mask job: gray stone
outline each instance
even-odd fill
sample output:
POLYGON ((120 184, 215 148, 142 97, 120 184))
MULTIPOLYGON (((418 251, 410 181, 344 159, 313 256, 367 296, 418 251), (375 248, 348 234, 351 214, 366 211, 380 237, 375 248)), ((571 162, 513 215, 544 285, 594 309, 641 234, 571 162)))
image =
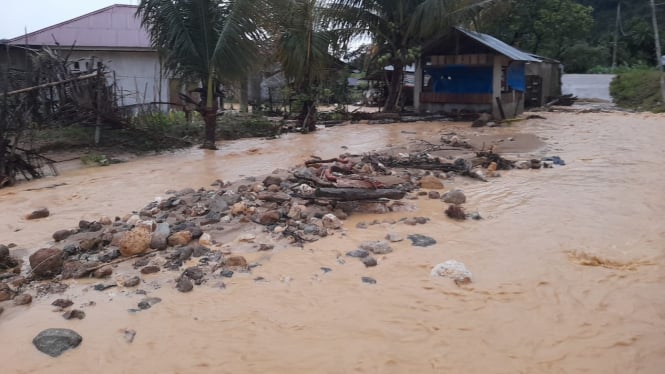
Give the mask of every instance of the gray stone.
POLYGON ((125 287, 134 287, 139 285, 141 281, 140 277, 137 276, 133 276, 124 280, 123 285, 125 287))
POLYGON ((74 331, 69 329, 52 328, 44 330, 37 335, 33 340, 33 343, 38 350, 53 357, 59 356, 66 351, 78 347, 82 341, 82 337, 74 331))
POLYGON ((224 269, 226 270, 222 270, 220 274, 222 277, 231 278, 233 276, 234 272, 232 270, 224 269))
POLYGON ((19 295, 14 298, 14 304, 17 305, 27 305, 31 303, 32 301, 32 296, 29 294, 25 293, 19 295))
POLYGON ((374 257, 370 256, 369 256, 362 259, 362 263, 367 267, 373 267, 378 265, 377 261, 374 257))
POLYGON ((71 300, 67 299, 58 299, 51 303, 51 305, 64 309, 73 305, 73 303, 71 300))
POLYGON ((161 298, 155 297, 150 297, 142 300, 138 303, 138 308, 142 309, 143 310, 151 308, 154 305, 161 302, 162 300, 161 298))
POLYGON ((455 189, 455 190, 450 191, 443 194, 442 199, 445 203, 460 205, 466 202, 466 197, 462 190, 455 189))
POLYGON ((431 272, 431 276, 437 276, 449 278, 453 280, 457 285, 466 284, 471 282, 472 276, 471 272, 467 270, 464 264, 455 260, 448 260, 444 262, 437 265, 433 268, 431 272))
POLYGON ((369 256, 369 251, 362 249, 355 249, 357 250, 353 250, 346 253, 347 256, 351 257, 360 258, 364 258, 368 256, 369 256))
POLYGON ((184 293, 189 292, 193 290, 193 284, 189 278, 182 276, 178 281, 176 285, 176 289, 179 291, 184 293))
POLYGON ((52 236, 53 238, 56 242, 61 241, 66 239, 73 234, 73 231, 71 230, 57 230, 52 236))
POLYGON ((31 220, 44 218, 49 216, 50 214, 49 210, 46 208, 42 208, 32 212, 26 216, 26 219, 31 220))
POLYGON ((372 284, 376 284, 377 282, 374 278, 363 276, 361 279, 363 283, 372 284))
POLYGON ((86 315, 84 311, 76 309, 74 309, 63 313, 63 315, 62 315, 64 319, 69 320, 73 319, 77 319, 81 320, 85 318, 86 315))
POLYGON ((436 240, 430 237, 423 235, 419 234, 415 234, 413 235, 409 235, 407 239, 411 240, 413 246, 424 247, 430 246, 436 244, 436 240))
POLYGON ((404 238, 399 234, 395 233, 388 233, 385 238, 387 240, 391 242, 398 242, 403 241, 404 238))
POLYGON ((186 269, 183 274, 192 280, 197 281, 201 280, 205 275, 204 271, 199 267, 198 266, 194 266, 186 269))
POLYGON ((375 254, 385 254, 390 253, 393 251, 388 242, 384 240, 379 241, 368 241, 361 243, 361 244, 359 249, 369 251, 375 254))

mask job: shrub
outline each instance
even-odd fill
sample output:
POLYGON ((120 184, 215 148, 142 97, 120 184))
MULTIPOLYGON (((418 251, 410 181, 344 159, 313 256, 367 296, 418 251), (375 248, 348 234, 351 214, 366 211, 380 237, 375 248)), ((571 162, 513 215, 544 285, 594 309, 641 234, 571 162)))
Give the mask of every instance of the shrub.
POLYGON ((618 107, 643 111, 665 112, 665 105, 662 101, 660 90, 660 82, 659 80, 661 72, 653 69, 642 69, 644 68, 627 71, 619 74, 615 77, 610 86, 610 93, 618 107))

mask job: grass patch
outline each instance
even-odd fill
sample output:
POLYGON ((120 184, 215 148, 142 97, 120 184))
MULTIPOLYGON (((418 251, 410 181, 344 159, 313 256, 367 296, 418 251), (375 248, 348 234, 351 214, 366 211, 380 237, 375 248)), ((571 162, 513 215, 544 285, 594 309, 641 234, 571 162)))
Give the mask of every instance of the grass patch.
POLYGON ((278 122, 272 121, 263 115, 250 113, 227 113, 217 119, 217 135, 218 139, 230 140, 243 138, 258 137, 274 137, 280 134, 281 124, 278 122))
POLYGON ((637 69, 619 73, 611 83, 610 88, 610 93, 616 103, 619 107, 641 111, 661 112, 665 112, 665 105, 662 101, 660 90, 660 76, 661 72, 653 69, 637 69))

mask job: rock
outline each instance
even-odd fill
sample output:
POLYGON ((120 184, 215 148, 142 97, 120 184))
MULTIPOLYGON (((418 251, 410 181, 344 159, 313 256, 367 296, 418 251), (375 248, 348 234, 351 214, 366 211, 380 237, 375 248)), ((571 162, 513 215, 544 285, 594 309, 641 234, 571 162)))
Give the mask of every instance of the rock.
POLYGON ((258 192, 257 198, 264 201, 280 203, 280 204, 288 201, 291 200, 291 196, 283 192, 274 192, 264 191, 259 193, 258 192))
POLYGON ((0 302, 8 300, 12 299, 13 293, 10 287, 5 283, 0 283, 0 302))
POLYGON ((33 274, 38 277, 45 278, 53 277, 62 271, 63 263, 63 251, 57 248, 41 248, 29 257, 29 261, 33 274))
POLYGON ((453 204, 457 205, 464 204, 466 201, 466 197, 462 190, 456 189, 443 194, 442 199, 445 203, 453 204))
POLYGON ((49 216, 50 214, 49 210, 46 208, 42 208, 32 212, 25 217, 27 220, 31 220, 45 218, 49 216))
POLYGON ((200 245, 205 247, 208 248, 212 247, 213 243, 212 242, 212 238, 210 234, 206 233, 204 233, 199 239, 199 243, 200 245))
POLYGON ((281 189, 279 185, 272 184, 267 187, 267 191, 275 193, 281 191, 281 189))
POLYGON ((444 262, 437 265, 433 268, 431 272, 431 276, 437 276, 446 277, 454 280, 456 284, 460 285, 470 283, 472 279, 472 275, 470 271, 468 271, 463 263, 453 260, 448 260, 444 262))
POLYGON ((113 222, 110 217, 106 216, 103 216, 99 218, 99 223, 105 226, 108 226, 113 224, 113 222))
POLYGON ((131 277, 124 279, 122 284, 123 284, 124 287, 134 287, 139 285, 141 281, 140 277, 136 276, 131 276, 131 277))
POLYGON ((531 160, 530 161, 530 165, 531 169, 540 169, 542 165, 541 166, 541 161, 537 159, 533 159, 531 160))
POLYGON ((252 243, 255 241, 256 237, 256 235, 250 233, 246 233, 241 235, 237 238, 237 241, 242 242, 248 243, 252 243))
POLYGON ((280 221, 281 217, 281 213, 277 210, 270 210, 260 215, 258 222, 259 223, 263 225, 272 225, 276 224, 280 221))
POLYGON ((281 177, 273 175, 268 175, 263 181, 263 185, 267 187, 271 185, 275 185, 280 186, 283 181, 281 177))
POLYGON ((156 232, 152 234, 149 246, 151 249, 160 250, 164 250, 168 248, 168 234, 158 233, 160 232, 156 232))
POLYGON ((189 292, 193 290, 193 284, 189 278, 185 277, 179 277, 181 278, 177 281, 176 288, 177 290, 184 293, 189 292))
POLYGON ((472 127, 483 127, 487 125, 492 119, 491 115, 487 113, 481 113, 477 119, 472 122, 472 127))
POLYGON ((1 316, 4 311, 4 307, 0 306, 0 314, 1 316))
POLYGON ((78 347, 82 341, 82 338, 79 334, 72 330, 66 329, 53 328, 41 331, 32 341, 36 348, 40 351, 53 357, 59 356, 66 351, 78 347))
POLYGON ((73 231, 71 230, 61 230, 57 231, 52 235, 53 239, 57 242, 67 239, 69 236, 73 234, 73 231))
POLYGON ((424 247, 430 246, 436 244, 436 240, 430 237, 419 234, 415 234, 413 235, 409 235, 407 239, 411 240, 413 246, 424 247))
POLYGON ((3 261, 10 257, 10 252, 8 247, 4 245, 0 245, 0 262, 5 262, 3 261))
POLYGON ((128 232, 123 235, 119 242, 119 249, 122 256, 132 256, 146 252, 150 247, 152 236, 150 231, 143 227, 139 228, 137 227, 128 232))
POLYGON ((109 265, 108 265, 94 271, 93 276, 96 278, 105 278, 110 276, 113 272, 113 268, 109 265))
POLYGON ((220 272, 220 274, 222 277, 231 278, 233 276, 234 272, 231 270, 225 269, 220 272))
POLYGON ((93 289, 97 291, 102 291, 118 286, 114 283, 107 283, 105 284, 101 283, 93 286, 93 289))
POLYGON ((467 218, 469 218, 475 220, 481 220, 484 218, 478 212, 468 213, 467 218))
POLYGON ((78 279, 86 277, 90 275, 94 268, 101 264, 98 262, 91 262, 71 261, 67 261, 63 264, 62 273, 62 279, 78 279))
POLYGON ((71 300, 67 299, 58 299, 51 303, 51 305, 64 309, 73 305, 73 303, 71 300))
POLYGON ((194 245, 192 256, 193 257, 197 258, 205 256, 210 252, 208 248, 204 247, 205 246, 196 245, 195 247, 194 245))
POLYGON ((192 226, 186 229, 186 230, 190 232, 192 236, 192 239, 199 239, 203 234, 203 232, 201 228, 197 226, 192 226))
POLYGON ((154 305, 159 303, 163 300, 162 299, 157 297, 151 297, 141 300, 138 304, 138 308, 142 310, 148 309, 152 307, 154 305))
POLYGON ((102 242, 101 238, 97 237, 92 237, 94 238, 89 238, 81 240, 79 243, 79 247, 81 251, 86 252, 93 251, 97 249, 98 247, 102 242))
POLYGON ((429 199, 439 199, 441 196, 439 192, 437 191, 429 191, 428 196, 429 199))
POLYGON ((269 251, 274 249, 274 245, 270 244, 263 244, 263 243, 259 245, 258 251, 269 251))
POLYGON ((126 342, 128 343, 132 343, 136 335, 136 331, 132 329, 125 329, 123 332, 123 336, 126 342))
POLYGON ((192 233, 189 231, 184 230, 184 231, 177 232, 168 237, 168 244, 171 246, 184 246, 191 242, 192 238, 192 233))
POLYGON ((372 284, 376 284, 377 282, 374 278, 363 276, 361 279, 363 283, 372 284))
POLYGON ((384 240, 379 241, 365 241, 360 244, 360 249, 363 250, 369 251, 375 254, 385 254, 390 253, 393 251, 388 242, 384 240))
POLYGON ((62 317, 67 320, 75 319, 79 319, 80 320, 84 319, 86 315, 84 311, 76 309, 74 309, 63 313, 62 317))
POLYGON ((228 211, 229 207, 229 203, 222 198, 221 196, 217 195, 211 201, 208 207, 209 212, 212 213, 222 213, 228 211))
POLYGON ((306 206, 298 204, 293 204, 290 209, 287 215, 290 218, 295 219, 297 220, 302 218, 307 210, 306 206))
POLYGON ((432 175, 427 175, 425 176, 424 176, 420 179, 419 184, 420 188, 426 189, 430 189, 439 190, 444 188, 444 185, 442 181, 438 178, 432 175))
POLYGON ((346 253, 346 256, 358 258, 364 258, 368 256, 369 256, 369 251, 362 249, 355 249, 357 250, 353 250, 346 253))
POLYGON ((414 217, 409 217, 404 220, 403 223, 407 225, 414 226, 418 224, 418 222, 416 218, 414 217))
POLYGON ((32 296, 29 294, 25 293, 19 295, 14 298, 14 304, 17 305, 27 305, 31 303, 32 301, 32 296))
POLYGON ((324 228, 334 229, 338 229, 341 228, 342 224, 341 220, 333 214, 332 213, 328 213, 322 217, 322 221, 321 221, 324 228))
POLYGON ((515 164, 515 168, 524 170, 526 169, 530 169, 531 167, 531 163, 532 162, 523 160, 521 161, 517 161, 515 164))
POLYGON ((362 263, 367 267, 372 267, 377 266, 377 261, 374 257, 370 256, 369 256, 362 259, 362 263))
POLYGON ((241 201, 242 202, 235 203, 231 208, 231 215, 236 216, 247 214, 249 210, 247 205, 245 202, 241 201))
POLYGON ((388 233, 385 238, 387 240, 390 242, 398 242, 403 241, 404 238, 399 234, 395 233, 388 233))
POLYGON ((325 274, 329 272, 332 272, 332 269, 328 267, 320 267, 320 270, 323 271, 324 275, 325 274))
POLYGON ((150 274, 158 273, 161 269, 159 266, 153 265, 149 265, 151 266, 146 266, 141 269, 140 272, 145 275, 150 274))
POLYGON ((456 205, 451 205, 446 209, 445 213, 449 218, 457 220, 465 220, 466 218, 466 214, 463 209, 460 206, 456 205))
POLYGON ((202 280, 205 275, 204 270, 197 266, 193 266, 186 269, 183 273, 183 275, 184 275, 190 279, 195 281, 199 281, 202 280))
POLYGON ((249 266, 246 260, 243 256, 231 256, 225 259, 225 265, 228 267, 237 267, 245 269, 249 266))
POLYGON ((126 223, 129 226, 133 226, 140 222, 141 220, 140 216, 136 215, 132 215, 127 218, 126 223))

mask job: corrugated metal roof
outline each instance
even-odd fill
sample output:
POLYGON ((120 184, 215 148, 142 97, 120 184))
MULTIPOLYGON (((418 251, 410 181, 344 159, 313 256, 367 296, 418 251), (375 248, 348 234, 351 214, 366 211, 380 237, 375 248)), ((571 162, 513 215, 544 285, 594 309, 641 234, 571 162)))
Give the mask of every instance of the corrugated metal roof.
POLYGON ((542 61, 534 57, 529 54, 509 45, 504 42, 489 35, 464 29, 460 27, 455 27, 456 30, 473 39, 484 45, 509 58, 516 61, 535 62, 540 62, 542 61))
POLYGON ((138 6, 115 4, 52 26, 21 36, 9 40, 8 43, 12 45, 42 45, 53 46, 57 43, 62 46, 70 47, 74 44, 77 49, 90 48, 101 49, 105 48, 152 49, 148 33, 141 25, 140 20, 134 16, 138 6))

